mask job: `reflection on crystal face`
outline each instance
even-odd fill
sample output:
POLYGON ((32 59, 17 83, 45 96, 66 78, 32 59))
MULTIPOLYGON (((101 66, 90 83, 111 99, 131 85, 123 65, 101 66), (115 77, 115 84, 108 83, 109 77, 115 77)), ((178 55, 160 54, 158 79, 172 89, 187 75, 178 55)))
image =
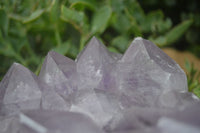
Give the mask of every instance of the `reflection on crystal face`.
POLYGON ((195 133, 199 131, 200 124, 199 113, 199 100, 192 94, 187 91, 187 79, 185 74, 178 64, 169 57, 153 43, 147 40, 141 38, 137 38, 131 43, 129 47, 123 55, 115 53, 109 52, 106 48, 97 38, 93 37, 81 53, 80 53, 75 61, 68 58, 53 51, 48 52, 40 72, 39 77, 35 75, 26 68, 17 63, 13 64, 0 83, 0 132, 5 133, 67 133, 96 133, 162 133, 173 133, 177 131, 187 133, 191 132, 195 133))

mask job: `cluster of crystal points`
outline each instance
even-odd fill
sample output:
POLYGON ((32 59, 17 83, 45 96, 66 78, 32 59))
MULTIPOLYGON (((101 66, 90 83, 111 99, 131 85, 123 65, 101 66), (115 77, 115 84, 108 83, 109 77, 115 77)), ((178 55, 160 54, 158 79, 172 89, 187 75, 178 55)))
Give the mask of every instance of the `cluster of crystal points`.
POLYGON ((50 51, 46 57, 39 76, 35 75, 25 67, 17 63, 13 64, 3 79, 0 84, 0 133, 172 133, 176 132, 187 133, 200 133, 200 118, 199 113, 200 111, 199 100, 187 91, 187 79, 182 69, 169 57, 150 41, 140 38, 136 38, 127 50, 124 55, 109 52, 103 44, 94 37, 93 37, 84 50, 80 53, 75 61, 70 59, 55 52, 50 51))

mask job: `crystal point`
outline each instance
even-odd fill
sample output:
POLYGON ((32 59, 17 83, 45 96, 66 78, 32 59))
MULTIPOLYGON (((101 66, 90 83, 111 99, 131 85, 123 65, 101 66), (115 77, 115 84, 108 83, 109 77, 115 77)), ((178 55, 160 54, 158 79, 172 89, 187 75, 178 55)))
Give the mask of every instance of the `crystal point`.
POLYGON ((45 83, 49 85, 47 86, 53 87, 58 93, 64 97, 68 97, 76 88, 75 81, 73 80, 76 80, 76 65, 74 61, 53 51, 50 51, 46 57, 40 72, 39 77, 40 81, 41 81, 45 83))
POLYGON ((127 101, 124 105, 136 104, 140 106, 155 106, 156 102, 162 100, 162 96, 158 101, 160 95, 165 92, 176 91, 182 92, 187 90, 187 79, 185 74, 178 64, 174 61, 168 56, 160 49, 151 42, 147 40, 140 38, 136 38, 129 47, 117 65, 117 69, 118 75, 122 75, 118 79, 118 86, 121 91, 123 96, 127 101))
POLYGON ((107 65, 113 62, 114 62, 114 60, 104 45, 98 40, 94 37, 93 37, 77 58, 77 71, 79 75, 80 79, 80 81, 79 81, 82 87, 85 88, 87 87, 92 88, 98 85, 102 78, 107 65))
POLYGON ((39 108, 41 96, 41 91, 39 86, 37 82, 37 77, 25 67, 17 63, 14 63, 8 71, 1 83, 0 89, 1 89, 1 101, 3 105, 2 111, 3 111, 6 113, 10 113, 14 112, 18 110, 25 109, 30 109, 39 108))

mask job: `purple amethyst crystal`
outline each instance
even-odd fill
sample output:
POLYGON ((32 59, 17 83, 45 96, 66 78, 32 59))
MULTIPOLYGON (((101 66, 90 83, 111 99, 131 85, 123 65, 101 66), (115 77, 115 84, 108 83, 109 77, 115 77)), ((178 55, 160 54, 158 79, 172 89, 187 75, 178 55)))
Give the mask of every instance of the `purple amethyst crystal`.
POLYGON ((0 84, 0 104, 1 114, 9 115, 10 114, 17 113, 21 110, 28 109, 35 109, 40 108, 41 92, 40 87, 37 82, 37 76, 33 74, 33 73, 23 66, 17 63, 14 63, 10 68, 7 73, 3 79, 0 84))
POLYGON ((147 40, 137 37, 131 44, 124 55, 109 52, 106 48, 100 41, 93 37, 85 48, 78 56, 76 60, 74 61, 51 50, 46 57, 41 70, 39 76, 34 75, 31 71, 19 64, 14 63, 8 71, 0 83, 0 133, 94 133, 172 133, 176 132, 191 133, 197 133, 200 129, 199 104, 199 99, 187 91, 187 79, 185 74, 178 64, 174 61, 153 43, 147 40))

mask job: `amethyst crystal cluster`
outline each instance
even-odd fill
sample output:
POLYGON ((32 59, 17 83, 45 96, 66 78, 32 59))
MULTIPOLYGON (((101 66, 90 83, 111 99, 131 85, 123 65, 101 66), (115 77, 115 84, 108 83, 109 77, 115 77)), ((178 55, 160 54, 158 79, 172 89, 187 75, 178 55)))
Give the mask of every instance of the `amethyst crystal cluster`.
POLYGON ((187 79, 185 74, 178 64, 169 57, 150 41, 140 38, 136 38, 124 54, 124 55, 109 52, 103 44, 94 37, 93 37, 84 50, 80 53, 75 61, 52 51, 47 54, 39 76, 35 75, 25 67, 17 63, 13 64, 3 79, 0 84, 0 133, 172 133, 176 132, 187 133, 200 133, 200 106, 198 98, 187 92, 187 79))

